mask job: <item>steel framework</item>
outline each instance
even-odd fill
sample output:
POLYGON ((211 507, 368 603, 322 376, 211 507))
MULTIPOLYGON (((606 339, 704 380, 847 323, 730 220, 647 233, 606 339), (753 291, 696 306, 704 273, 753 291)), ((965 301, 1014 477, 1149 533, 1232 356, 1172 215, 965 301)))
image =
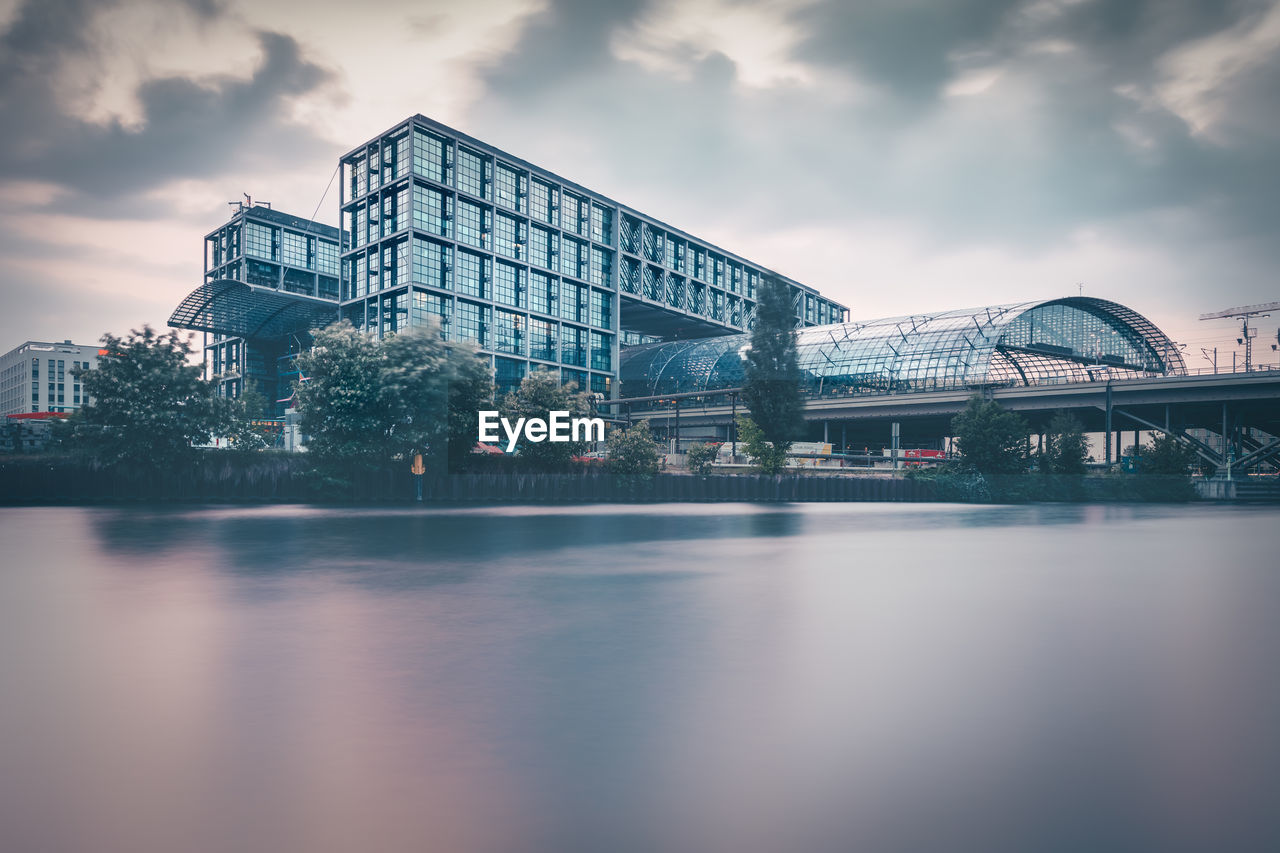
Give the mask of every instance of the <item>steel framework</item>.
MULTIPOLYGON (((1145 317, 1120 304, 1090 297, 1071 297, 1059 299, 797 329, 798 360, 806 392, 817 396, 942 390, 955 388, 1085 381, 1102 372, 1113 378, 1183 374, 1186 368, 1176 345, 1145 317)), ((743 354, 751 343, 748 334, 709 339, 663 343, 629 348, 623 352, 621 369, 622 393, 626 398, 737 387, 743 382, 743 354)))

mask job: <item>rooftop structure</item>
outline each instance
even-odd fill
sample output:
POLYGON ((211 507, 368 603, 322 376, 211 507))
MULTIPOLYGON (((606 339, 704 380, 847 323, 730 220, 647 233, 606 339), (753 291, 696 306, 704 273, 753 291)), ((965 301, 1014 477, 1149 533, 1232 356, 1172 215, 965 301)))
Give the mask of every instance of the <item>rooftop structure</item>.
MULTIPOLYGON (((989 386, 1085 381, 1102 371, 1118 378, 1186 373, 1178 348, 1150 321, 1123 305, 1095 298, 1071 297, 1059 299, 813 327, 797 331, 798 362, 806 392, 817 395, 922 391, 989 386)), ((623 354, 621 369, 622 396, 630 398, 734 388, 743 384, 743 353, 749 345, 749 334, 698 341, 671 342, 630 348, 623 354)))

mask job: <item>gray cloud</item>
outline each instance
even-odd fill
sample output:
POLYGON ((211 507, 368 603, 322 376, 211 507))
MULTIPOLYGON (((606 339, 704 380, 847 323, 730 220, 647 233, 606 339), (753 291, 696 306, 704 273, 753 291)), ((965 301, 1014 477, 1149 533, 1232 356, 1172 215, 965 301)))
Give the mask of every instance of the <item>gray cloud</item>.
POLYGON ((1057 239, 1072 227, 1174 208, 1200 208, 1207 228, 1261 238, 1275 232, 1280 124, 1280 56, 1273 56, 1221 93, 1227 142, 1196 136, 1180 117, 1131 93, 1151 93, 1160 82, 1159 59, 1182 45, 1258 18, 1271 4, 1198 2, 1135 3, 1124 0, 1064 4, 982 0, 929 4, 821 2, 788 15, 808 36, 794 48, 793 59, 849 75, 872 92, 862 99, 841 99, 822 84, 748 93, 733 84, 733 65, 719 54, 694 62, 688 79, 673 79, 615 59, 608 40, 639 11, 631 4, 579 19, 577 3, 559 2, 489 74, 490 96, 477 109, 490 126, 537 128, 554 138, 566 127, 582 127, 616 164, 656 194, 671 195, 693 182, 701 195, 761 211, 762 222, 784 207, 788 222, 870 216, 910 218, 946 240, 1003 242, 1024 247, 1057 239), (967 68, 1002 71, 989 90, 978 97, 946 97, 947 85, 967 68))
MULTIPOLYGON (((196 80, 175 76, 144 80, 136 93, 142 109, 142 124, 136 128, 114 121, 102 125, 68 113, 51 87, 62 63, 97 51, 84 24, 104 6, 75 0, 29 0, 0 42, 0 125, 7 129, 0 136, 0 178, 46 181, 68 190, 64 208, 91 215, 109 211, 117 215, 139 196, 171 182, 288 165, 301 157, 327 151, 331 148, 307 128, 291 121, 285 108, 289 99, 312 91, 331 82, 332 72, 304 58, 297 42, 288 35, 259 31, 256 38, 263 58, 248 80, 228 77, 196 80)), ((190 0, 190 12, 206 20, 220 13, 217 5, 209 0, 190 0)))

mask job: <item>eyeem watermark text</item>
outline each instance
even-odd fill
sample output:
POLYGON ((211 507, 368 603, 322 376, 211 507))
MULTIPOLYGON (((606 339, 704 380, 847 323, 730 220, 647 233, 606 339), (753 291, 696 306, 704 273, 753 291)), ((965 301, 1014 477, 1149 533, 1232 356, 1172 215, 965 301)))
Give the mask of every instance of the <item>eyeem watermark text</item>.
POLYGON ((498 431, 499 425, 507 437, 506 453, 513 452, 521 437, 530 442, 537 443, 544 441, 556 442, 603 441, 605 437, 605 426, 602 418, 571 417, 568 411, 553 410, 548 413, 548 419, 519 417, 514 424, 497 411, 481 410, 478 414, 478 441, 489 443, 502 441, 498 431))

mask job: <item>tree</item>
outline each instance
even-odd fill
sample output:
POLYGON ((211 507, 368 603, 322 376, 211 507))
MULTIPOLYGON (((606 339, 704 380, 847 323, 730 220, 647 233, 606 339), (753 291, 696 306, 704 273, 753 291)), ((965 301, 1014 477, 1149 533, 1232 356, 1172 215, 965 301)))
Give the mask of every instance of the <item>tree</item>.
POLYGON ((1085 473, 1088 459, 1088 440, 1083 431, 1083 426, 1075 416, 1064 412, 1059 412, 1054 415, 1048 427, 1044 452, 1044 469, 1045 473, 1070 474, 1076 475, 1085 473))
POLYGON ((691 474, 702 476, 709 474, 718 455, 720 445, 716 443, 700 443, 690 446, 686 452, 686 464, 691 474))
POLYGON ((744 415, 739 415, 737 422, 738 437, 746 452, 752 459, 759 472, 768 475, 776 475, 785 471, 789 446, 790 442, 780 445, 767 441, 763 431, 753 419, 744 415))
POLYGON ((1154 434, 1149 443, 1143 447, 1138 468, 1139 473, 1154 475, 1187 475, 1189 467, 1196 461, 1196 454, 1193 450, 1175 437, 1162 433, 1154 434))
POLYGON ((743 396, 752 420, 758 427, 765 441, 772 443, 784 456, 792 441, 803 429, 802 404, 800 396, 800 374, 797 360, 795 320, 789 287, 775 277, 767 276, 761 282, 749 349, 745 353, 743 396))
POLYGON ((192 445, 207 443, 230 427, 231 404, 217 396, 215 383, 203 380, 201 367, 190 362, 193 351, 189 341, 174 330, 159 335, 148 325, 121 338, 108 333, 102 336, 103 351, 96 368, 72 370, 91 400, 71 416, 72 441, 106 462, 158 467, 179 462, 191 452, 192 445))
POLYGON ((448 461, 450 471, 462 470, 470 464, 478 433, 478 411, 491 408, 494 395, 493 373, 487 358, 480 355, 473 345, 460 343, 452 346, 449 352, 448 419, 447 431, 448 461))
POLYGON ((965 410, 953 418, 951 426, 956 445, 966 465, 983 474, 1007 474, 1025 472, 1027 464, 1025 442, 1029 430, 1022 418, 1015 413, 1007 411, 997 403, 975 395, 969 401, 965 410))
POLYGON ((391 451, 388 436, 390 418, 384 408, 384 396, 380 380, 384 358, 379 341, 357 330, 348 322, 340 321, 315 334, 313 347, 297 357, 302 380, 297 384, 296 405, 302 417, 300 426, 307 439, 307 449, 321 460, 343 459, 374 464, 388 461, 391 451))
MULTIPOLYGON (((411 458, 414 453, 422 453, 430 465, 437 469, 445 463, 447 450, 449 389, 452 371, 449 347, 441 338, 436 326, 412 328, 387 337, 380 343, 384 358, 378 376, 386 420, 386 449, 384 458, 411 458)), ((470 415, 474 423, 477 414, 473 411, 470 415)))
MULTIPOLYGON (((535 370, 523 378, 520 385, 504 397, 501 414, 513 424, 520 418, 535 418, 548 419, 550 411, 567 411, 570 418, 591 416, 590 396, 578 391, 576 383, 562 384, 553 370, 535 370)), ((579 456, 587 450, 587 441, 553 442, 549 441, 531 442, 522 436, 517 445, 518 456, 525 463, 537 469, 550 470, 567 467, 574 456, 579 456)))
POLYGON ((659 467, 659 450, 656 442, 651 435, 650 426, 647 420, 642 420, 626 428, 615 430, 610 438, 608 456, 610 469, 614 474, 643 480, 650 479, 657 474, 659 467))
POLYGON ((266 397, 256 390, 251 389, 244 392, 237 398, 231 401, 231 422, 227 432, 228 441, 232 449, 250 451, 262 450, 271 446, 273 436, 260 426, 254 426, 253 421, 263 418, 267 403, 266 397))
POLYGON ((473 401, 487 401, 492 381, 488 361, 469 345, 444 343, 434 325, 407 330, 380 341, 343 321, 316 333, 313 348, 298 357, 302 380, 297 387, 297 404, 302 417, 301 429, 309 436, 307 447, 321 459, 378 465, 420 452, 435 465, 444 465, 446 445, 452 429, 465 420, 470 424, 467 451, 474 445, 477 413, 473 401))

